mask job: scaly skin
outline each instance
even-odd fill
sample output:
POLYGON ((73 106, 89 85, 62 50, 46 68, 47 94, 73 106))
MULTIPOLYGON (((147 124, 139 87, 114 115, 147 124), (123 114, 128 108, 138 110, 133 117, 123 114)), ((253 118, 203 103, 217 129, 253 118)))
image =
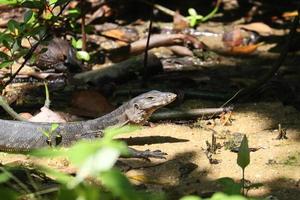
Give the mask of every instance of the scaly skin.
POLYGON ((49 146, 49 142, 55 146, 67 146, 81 139, 92 139, 102 137, 102 130, 109 126, 129 124, 138 124, 142 125, 150 116, 154 111, 170 103, 175 100, 176 95, 172 93, 155 91, 151 91, 135 97, 107 115, 91 120, 76 122, 64 123, 60 123, 58 128, 52 133, 50 138, 48 138, 43 134, 43 130, 49 132, 53 123, 45 123, 27 122, 7 120, 0 120, 0 151, 12 151, 16 152, 29 150, 49 146))

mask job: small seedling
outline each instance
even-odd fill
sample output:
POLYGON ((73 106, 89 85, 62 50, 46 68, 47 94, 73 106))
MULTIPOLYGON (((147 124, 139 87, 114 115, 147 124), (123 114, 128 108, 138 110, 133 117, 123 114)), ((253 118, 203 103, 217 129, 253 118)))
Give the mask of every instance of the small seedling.
POLYGON ((240 146, 237 159, 237 163, 242 169, 242 193, 244 196, 245 192, 245 168, 249 165, 250 161, 250 151, 248 145, 248 141, 246 135, 244 135, 243 139, 240 146))
POLYGON ((218 0, 215 7, 208 15, 204 16, 201 15, 197 13, 197 11, 193 8, 189 8, 188 10, 189 16, 186 17, 186 18, 189 22, 191 27, 193 27, 197 25, 198 23, 202 23, 213 17, 215 15, 219 8, 219 6, 221 2, 221 0, 218 0))
MULTIPOLYGON (((55 131, 59 126, 60 125, 56 123, 52 123, 54 124, 51 124, 51 126, 49 130, 40 130, 43 134, 44 135, 47 137, 47 141, 48 145, 52 147, 53 146, 52 141, 51 139, 53 134, 55 131)), ((59 136, 58 134, 57 137, 61 138, 60 134, 59 136)))
POLYGON ((90 56, 88 52, 81 50, 79 49, 82 49, 83 43, 82 39, 77 40, 74 38, 72 38, 72 46, 78 50, 76 54, 76 56, 79 60, 83 60, 88 61, 90 60, 90 56))

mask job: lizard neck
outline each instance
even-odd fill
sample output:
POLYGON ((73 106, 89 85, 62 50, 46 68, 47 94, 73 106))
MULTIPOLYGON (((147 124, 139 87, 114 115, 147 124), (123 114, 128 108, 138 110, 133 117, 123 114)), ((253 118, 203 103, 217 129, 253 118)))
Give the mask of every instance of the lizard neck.
POLYGON ((83 129, 90 131, 97 131, 102 130, 107 127, 121 124, 124 124, 129 121, 128 120, 126 113, 126 112, 128 105, 129 104, 125 104, 110 113, 106 115, 95 119, 89 120, 84 123, 83 129))

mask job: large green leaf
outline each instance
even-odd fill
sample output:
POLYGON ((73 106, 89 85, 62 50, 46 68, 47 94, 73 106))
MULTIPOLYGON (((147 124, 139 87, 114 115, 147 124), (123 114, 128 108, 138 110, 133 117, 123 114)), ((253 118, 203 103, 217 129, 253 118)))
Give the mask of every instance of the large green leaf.
POLYGON ((0 183, 2 183, 6 182, 10 179, 10 175, 7 173, 4 172, 0 174, 0 183))
POLYGON ((104 139, 109 139, 109 140, 113 139, 113 137, 117 136, 117 135, 129 133, 137 130, 141 129, 141 126, 135 125, 127 125, 123 126, 113 126, 109 127, 104 130, 104 139))
POLYGON ((107 148, 102 148, 93 154, 88 156, 85 160, 85 161, 81 163, 81 166, 76 176, 74 181, 69 184, 69 188, 73 188, 83 181, 84 181, 85 178, 93 176, 94 177, 101 172, 109 170, 114 166, 118 158, 119 158, 120 152, 115 148, 105 147, 107 148))
POLYGON ((117 197, 118 197, 123 200, 133 200, 142 199, 140 198, 139 198, 138 194, 128 180, 122 173, 115 169, 111 170, 104 172, 101 173, 100 178, 103 185, 108 189, 117 197))
POLYGON ((181 200, 200 200, 202 199, 198 196, 194 196, 190 195, 192 196, 186 196, 179 199, 181 200))

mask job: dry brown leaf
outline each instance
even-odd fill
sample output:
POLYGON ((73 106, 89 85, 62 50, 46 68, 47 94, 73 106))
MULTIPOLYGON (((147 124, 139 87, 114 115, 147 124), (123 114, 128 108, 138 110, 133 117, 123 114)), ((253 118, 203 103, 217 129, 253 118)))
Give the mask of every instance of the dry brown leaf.
POLYGON ((128 43, 133 42, 139 39, 139 37, 138 33, 135 29, 127 27, 119 27, 121 28, 112 29, 105 31, 104 30, 101 34, 108 37, 123 41, 128 43))
POLYGON ((113 110, 114 108, 107 100, 105 97, 98 92, 93 90, 82 90, 84 91, 80 91, 74 92, 74 93, 72 97, 72 103, 71 101, 72 107, 72 113, 78 115, 78 116, 97 117, 105 114, 113 110))
POLYGON ((269 26, 263 23, 259 22, 256 22, 254 23, 239 25, 236 27, 241 28, 251 31, 254 31, 258 33, 263 36, 268 36, 272 34, 273 32, 272 28, 269 26))
POLYGON ((176 11, 174 16, 173 17, 173 29, 176 31, 181 31, 187 28, 189 28, 189 24, 187 20, 178 12, 180 11, 176 11))

